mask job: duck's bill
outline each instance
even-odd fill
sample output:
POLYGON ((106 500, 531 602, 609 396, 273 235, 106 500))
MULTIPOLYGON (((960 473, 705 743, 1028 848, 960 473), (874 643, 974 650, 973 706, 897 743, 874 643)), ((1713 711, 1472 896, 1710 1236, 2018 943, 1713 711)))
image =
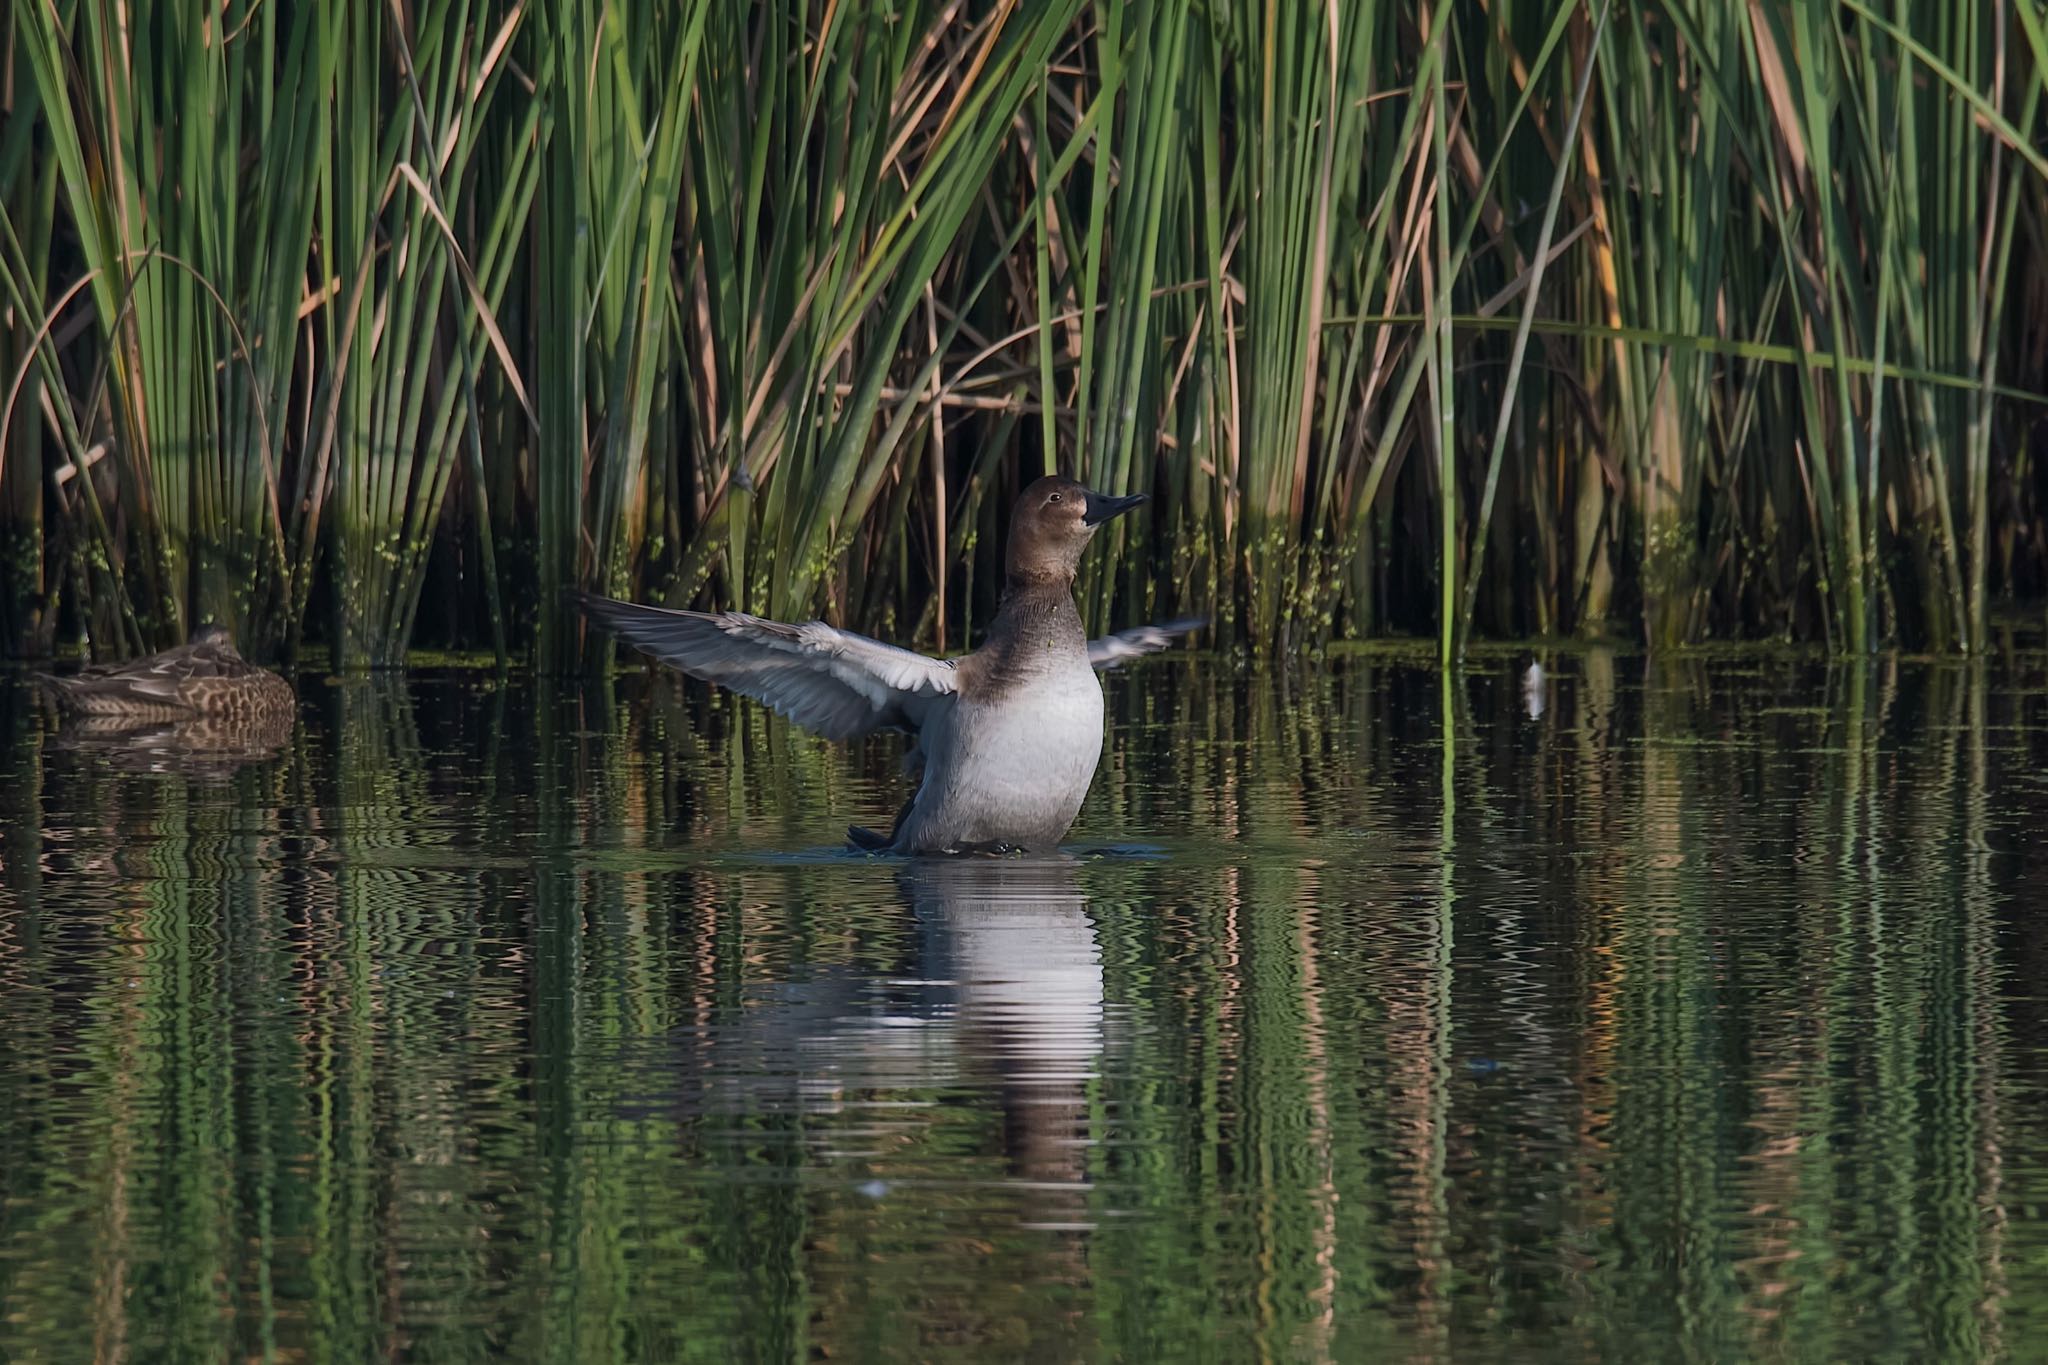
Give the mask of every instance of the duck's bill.
POLYGON ((1089 526, 1095 526, 1131 510, 1149 499, 1144 493, 1117 498, 1090 490, 1086 492, 1083 522, 1089 526))

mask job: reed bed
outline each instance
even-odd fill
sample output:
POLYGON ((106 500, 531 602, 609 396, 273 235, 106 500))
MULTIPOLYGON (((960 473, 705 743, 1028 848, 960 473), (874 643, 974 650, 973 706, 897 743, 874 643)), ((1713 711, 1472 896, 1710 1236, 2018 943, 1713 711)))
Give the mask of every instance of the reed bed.
POLYGON ((1308 4, 813 0, 615 6, 583 0, 170 4, 20 0, 0 22, 8 78, 0 152, 0 639, 21 655, 82 638, 103 655, 169 644, 200 619, 226 621, 262 657, 324 641, 338 666, 394 665, 416 644, 488 649, 564 672, 606 657, 566 606, 571 588, 836 620, 946 650, 964 646, 998 590, 1006 498, 1045 469, 1154 497, 1089 564, 1080 590, 1094 622, 1205 610, 1225 638, 1274 652, 1342 636, 1428 635, 1448 659, 1473 635, 1619 635, 1662 649, 1733 636, 1982 652, 2011 604, 2048 594, 2048 474, 2039 451, 2048 356, 2048 159, 2040 150, 2048 10, 2040 1, 1760 0, 1308 4))

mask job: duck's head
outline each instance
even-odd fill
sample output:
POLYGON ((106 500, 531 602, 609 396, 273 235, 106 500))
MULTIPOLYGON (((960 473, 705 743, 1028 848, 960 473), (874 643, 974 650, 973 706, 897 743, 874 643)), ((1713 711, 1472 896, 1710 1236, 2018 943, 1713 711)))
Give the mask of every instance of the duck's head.
POLYGON ((202 646, 214 649, 233 649, 232 638, 226 627, 216 623, 206 623, 198 626, 192 631, 188 639, 188 646, 202 646))
POLYGON ((1121 497, 1104 494, 1062 477, 1046 475, 1027 486, 1018 499, 1011 520, 1007 556, 1007 574, 1012 581, 1064 581, 1073 579, 1082 553, 1095 531, 1104 523, 1146 501, 1144 493, 1121 497))

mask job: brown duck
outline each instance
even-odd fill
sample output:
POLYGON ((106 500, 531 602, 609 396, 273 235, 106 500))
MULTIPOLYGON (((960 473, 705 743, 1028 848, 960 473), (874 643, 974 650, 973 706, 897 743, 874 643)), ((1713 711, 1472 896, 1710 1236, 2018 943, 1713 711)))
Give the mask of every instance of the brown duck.
POLYGON ((282 677, 249 663, 237 652, 227 631, 216 624, 199 627, 185 645, 137 660, 88 668, 74 675, 41 675, 65 710, 77 716, 140 724, 209 718, 227 722, 268 723, 291 717, 297 704, 292 688, 282 677))
POLYGON ((743 614, 675 611, 588 596, 583 609, 619 636, 671 666, 765 703, 803 727, 838 741, 889 728, 915 736, 907 763, 922 768, 922 783, 888 835, 855 826, 848 836, 863 849, 911 854, 997 847, 1037 850, 1055 847, 1075 820, 1102 751, 1103 695, 1096 671, 1159 648, 1203 622, 1192 620, 1140 627, 1090 642, 1071 589, 1082 552, 1101 524, 1146 500, 1102 494, 1065 479, 1048 476, 1026 487, 1015 506, 1006 553, 1006 584, 997 614, 981 648, 954 660, 928 657, 815 621, 793 626, 743 614))

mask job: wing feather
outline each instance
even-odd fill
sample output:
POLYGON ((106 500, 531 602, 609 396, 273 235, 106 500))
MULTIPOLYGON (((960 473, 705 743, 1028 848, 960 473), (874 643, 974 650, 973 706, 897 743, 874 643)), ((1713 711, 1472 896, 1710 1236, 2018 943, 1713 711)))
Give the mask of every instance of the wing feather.
POLYGON ((1098 670, 1109 669, 1126 660, 1162 650, 1170 646, 1174 640, 1206 625, 1206 618, 1184 618, 1168 622, 1145 625, 1114 633, 1088 642, 1088 652, 1091 665, 1098 670))
POLYGON ((883 727, 916 731, 933 698, 955 692, 958 678, 952 663, 891 646, 819 621, 790 625, 736 612, 699 613, 646 606, 586 595, 580 599, 585 613, 640 650, 684 672, 762 702, 799 725, 832 740, 845 740, 883 727))

